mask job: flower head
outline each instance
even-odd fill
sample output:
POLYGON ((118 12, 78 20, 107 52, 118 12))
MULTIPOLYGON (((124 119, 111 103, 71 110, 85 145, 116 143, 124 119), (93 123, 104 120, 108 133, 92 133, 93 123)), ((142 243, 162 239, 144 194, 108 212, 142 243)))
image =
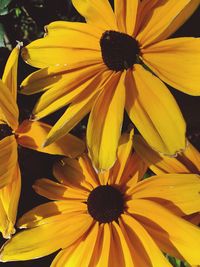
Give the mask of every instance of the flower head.
POLYGON ((63 159, 62 164, 58 163, 54 165, 54 172, 57 182, 46 179, 37 180, 34 188, 37 193, 54 201, 41 205, 26 213, 18 222, 18 226, 26 229, 16 235, 2 247, 0 258, 2 262, 33 259, 44 256, 61 249, 52 263, 51 267, 60 266, 98 266, 102 267, 113 266, 119 267, 134 266, 171 266, 161 251, 165 252, 187 261, 191 264, 200 264, 199 248, 200 240, 200 230, 195 226, 180 218, 181 214, 190 214, 199 209, 200 199, 199 195, 200 181, 196 175, 190 174, 167 174, 153 177, 140 181, 146 169, 146 165, 132 150, 132 135, 124 134, 121 138, 116 162, 112 169, 106 172, 97 174, 93 168, 90 160, 87 155, 83 155, 77 159, 63 159))
POLYGON ((18 44, 11 53, 6 64, 2 79, 0 79, 0 230, 5 238, 9 238, 15 231, 14 227, 21 188, 21 176, 18 161, 18 153, 17 148, 19 144, 25 147, 40 151, 45 153, 63 155, 74 157, 83 152, 85 147, 82 141, 72 135, 68 135, 47 148, 42 148, 42 144, 51 128, 49 125, 39 122, 31 122, 27 120, 23 121, 20 125, 18 121, 19 113, 18 107, 16 102, 17 94, 17 73, 18 57, 20 48, 20 44, 18 44))
POLYGON ((67 22, 53 22, 46 27, 46 36, 29 44, 22 52, 22 56, 27 63, 42 69, 32 74, 22 82, 22 93, 29 94, 45 91, 33 110, 35 121, 69 104, 67 110, 54 126, 47 137, 46 146, 61 137, 73 128, 86 114, 90 112, 87 128, 87 144, 91 158, 96 168, 100 170, 106 170, 114 164, 123 120, 124 109, 145 139, 155 150, 172 155, 185 148, 185 123, 178 106, 163 81, 183 92, 194 95, 200 95, 200 80, 199 76, 200 66, 200 38, 177 38, 165 40, 180 27, 199 5, 199 0, 168 1, 130 0, 124 1, 114 0, 114 13, 108 1, 78 0, 71 1, 79 13, 85 17, 87 23, 67 22))

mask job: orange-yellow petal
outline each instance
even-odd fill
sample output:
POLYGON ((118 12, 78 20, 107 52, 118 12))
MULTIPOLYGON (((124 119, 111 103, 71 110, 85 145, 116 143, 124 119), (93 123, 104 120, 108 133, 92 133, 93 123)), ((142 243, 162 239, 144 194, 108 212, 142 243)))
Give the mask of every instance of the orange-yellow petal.
POLYGON ((138 8, 140 1, 136 0, 132 1, 133 0, 125 0, 123 1, 119 0, 115 0, 114 3, 114 9, 116 17, 117 24, 119 29, 119 31, 126 33, 132 36, 133 35, 136 23, 137 14, 138 8))
POLYGON ((12 50, 11 54, 10 54, 6 64, 2 78, 3 83, 5 84, 10 91, 13 97, 14 101, 16 101, 17 93, 17 73, 18 63, 18 59, 20 48, 20 44, 19 44, 12 50))
POLYGON ((190 95, 200 95, 200 38, 188 38, 184 37, 182 38, 176 38, 163 41, 152 45, 141 51, 143 52, 142 57, 146 65, 162 80, 173 87, 181 91, 190 95))
POLYGON ((165 85, 155 76, 141 66, 137 64, 134 67, 133 76, 131 72, 127 72, 126 83, 126 109, 129 116, 140 132, 151 147, 158 151, 169 155, 173 155, 185 148, 185 128, 186 128, 184 120, 179 108, 175 100, 165 85))
POLYGON ((1 150, 0 157, 0 163, 1 161, 0 168, 0 189, 9 183, 10 183, 13 177, 13 173, 14 173, 16 169, 17 159, 18 155, 17 154, 17 143, 15 138, 14 135, 12 135, 6 137, 0 141, 0 152, 1 150))
POLYGON ((18 144, 31 149, 46 153, 57 155, 63 155, 71 157, 77 157, 75 156, 82 154, 85 149, 85 144, 81 140, 74 136, 70 134, 68 134, 58 140, 50 145, 43 148, 43 144, 46 138, 52 127, 52 126, 49 125, 45 123, 37 121, 33 122, 28 120, 24 120, 20 125, 16 133, 18 134, 17 140, 18 144))
POLYGON ((143 225, 161 249, 163 251, 170 254, 175 256, 179 255, 183 257, 188 263, 192 265, 196 265, 200 263, 200 256, 199 252, 200 242, 200 231, 197 227, 186 221, 182 219, 170 212, 165 208, 158 204, 152 201, 141 199, 136 199, 129 202, 129 207, 128 211, 143 225), (188 251, 188 246, 190 248, 188 251))
POLYGON ((140 136, 135 135, 133 145, 136 151, 140 156, 148 165, 151 170, 157 175, 165 173, 199 173, 200 171, 200 164, 199 166, 200 158, 200 153, 193 147, 191 143, 188 142, 186 148, 183 152, 181 152, 175 157, 169 157, 155 151, 146 143, 144 139, 140 136))
POLYGON ((148 13, 140 13, 143 19, 143 23, 141 25, 140 31, 137 38, 143 47, 156 42, 163 40, 167 38, 179 28, 191 15, 199 5, 199 0, 183 0, 179 1, 173 0, 162 0, 158 1, 150 1, 152 2, 156 2, 154 6, 148 9, 148 13))
POLYGON ((85 17, 87 23, 95 26, 103 30, 115 30, 117 29, 116 20, 112 9, 108 1, 106 0, 97 1, 93 0, 72 0, 73 5, 80 14, 85 17))
POLYGON ((50 254, 56 251, 61 248, 66 247, 70 245, 77 240, 88 230, 91 225, 93 220, 89 215, 84 214, 80 214, 71 218, 67 215, 61 215, 61 220, 56 223, 51 223, 42 225, 31 229, 25 230, 17 234, 9 241, 2 247, 0 255, 0 261, 3 262, 22 260, 27 260, 45 256, 50 254))
POLYGON ((112 77, 105 86, 103 90, 97 99, 90 114, 87 129, 87 143, 89 151, 90 156, 94 165, 96 169, 101 171, 109 169, 114 163, 116 159, 117 148, 121 132, 121 128, 123 119, 125 100, 124 72, 121 76, 121 73, 116 73, 116 75, 112 77))

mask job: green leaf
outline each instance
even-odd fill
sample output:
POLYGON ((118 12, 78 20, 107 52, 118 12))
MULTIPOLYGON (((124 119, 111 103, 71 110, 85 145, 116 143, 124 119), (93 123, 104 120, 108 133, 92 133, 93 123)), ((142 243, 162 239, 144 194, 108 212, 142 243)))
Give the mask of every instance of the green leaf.
POLYGON ((5 33, 4 28, 2 23, 0 23, 0 47, 5 47, 4 39, 4 35, 5 33))
POLYGON ((9 9, 8 6, 11 2, 13 0, 0 0, 0 13, 1 17, 3 15, 5 15, 9 13, 9 9))

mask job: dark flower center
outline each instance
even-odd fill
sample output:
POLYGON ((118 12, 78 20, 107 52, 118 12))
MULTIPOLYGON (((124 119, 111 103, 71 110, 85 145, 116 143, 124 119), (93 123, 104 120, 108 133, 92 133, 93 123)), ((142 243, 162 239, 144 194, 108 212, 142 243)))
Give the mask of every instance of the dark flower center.
POLYGON ((101 223, 108 223, 113 221, 117 221, 119 216, 123 213, 124 207, 124 202, 122 193, 118 190, 112 186, 108 185, 102 185, 104 186, 99 186, 94 189, 90 194, 87 201, 88 212, 93 218, 101 223))
POLYGON ((137 41, 132 37, 124 33, 119 32, 115 31, 105 31, 102 36, 100 40, 101 51, 103 60, 109 69, 116 71, 122 71, 130 68, 135 64, 137 60, 137 56, 139 53, 139 46, 137 41))
POLYGON ((0 140, 4 139, 4 138, 13 134, 13 132, 11 128, 6 124, 0 124, 0 140))

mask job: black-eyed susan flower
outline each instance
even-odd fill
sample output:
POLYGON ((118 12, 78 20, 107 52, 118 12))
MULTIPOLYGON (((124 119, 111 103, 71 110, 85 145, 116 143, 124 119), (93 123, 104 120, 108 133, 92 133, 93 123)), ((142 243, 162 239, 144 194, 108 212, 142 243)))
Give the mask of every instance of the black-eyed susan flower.
MULTIPOLYGON (((139 156, 143 159, 148 166, 155 174, 160 175, 167 173, 181 173, 186 174, 186 173, 200 174, 200 153, 188 140, 186 149, 178 154, 176 157, 168 157, 155 151, 146 143, 144 139, 140 136, 135 135, 134 140, 134 147, 139 156)), ((200 224, 200 206, 199 208, 199 212, 185 217, 192 222, 198 225, 200 224)))
POLYGON ((132 135, 124 134, 121 138, 116 162, 110 171, 97 174, 93 168, 88 156, 83 155, 77 159, 64 159, 62 163, 55 163, 54 172, 57 182, 46 179, 39 179, 34 186, 35 191, 53 201, 41 205, 26 213, 18 222, 18 226, 25 229, 16 235, 1 248, 0 258, 2 262, 33 259, 44 256, 61 249, 53 261, 50 267, 77 267, 81 266, 98 267, 104 267, 113 266, 117 267, 150 266, 160 267, 171 266, 161 251, 169 253, 174 256, 188 261, 191 265, 200 263, 199 247, 200 243, 200 231, 198 227, 179 217, 182 213, 190 214, 199 209, 200 201, 199 193, 200 181, 195 174, 164 174, 139 181, 146 170, 146 166, 136 153, 132 153, 132 135))
POLYGON ((30 75, 22 84, 22 93, 29 94, 44 91, 33 112, 35 121, 69 104, 67 110, 50 131, 46 142, 46 146, 65 134, 77 124, 86 114, 90 112, 87 130, 87 143, 90 155, 96 168, 102 170, 110 168, 114 163, 123 120, 124 107, 130 118, 148 143, 156 150, 171 155, 185 148, 185 122, 175 101, 163 81, 183 92, 193 95, 200 95, 200 38, 177 38, 165 40, 182 25, 185 21, 199 5, 199 0, 166 1, 132 0, 127 1, 115 0, 113 11, 107 0, 102 1, 84 0, 73 0, 72 2, 80 14, 84 16, 87 23, 65 22, 53 22, 45 28, 47 32, 44 38, 32 42, 21 52, 25 61, 34 66, 42 69, 30 75), (148 68, 155 73, 150 72, 148 68))
POLYGON ((21 188, 21 177, 18 162, 18 156, 17 147, 19 143, 22 146, 43 152, 53 154, 64 155, 73 157, 84 151, 84 143, 72 135, 68 135, 46 148, 42 148, 42 144, 51 128, 49 125, 39 122, 34 123, 27 120, 23 121, 19 126, 18 120, 19 114, 18 107, 16 103, 17 91, 17 68, 20 45, 18 44, 16 48, 14 48, 9 57, 3 74, 2 81, 0 78, 0 230, 4 238, 9 238, 15 231, 14 227, 21 188))

